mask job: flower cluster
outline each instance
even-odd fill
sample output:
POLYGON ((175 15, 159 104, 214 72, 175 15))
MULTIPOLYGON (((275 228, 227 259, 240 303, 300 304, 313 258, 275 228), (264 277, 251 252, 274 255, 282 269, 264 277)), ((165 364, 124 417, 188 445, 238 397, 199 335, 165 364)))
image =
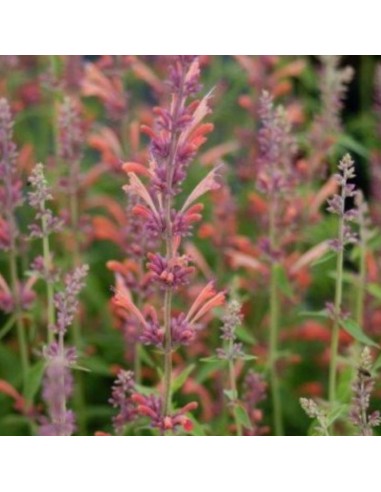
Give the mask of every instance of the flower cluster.
POLYGON ((65 287, 63 291, 57 293, 54 299, 57 312, 57 322, 54 331, 59 334, 65 334, 67 329, 72 323, 78 307, 78 296, 84 285, 84 281, 89 269, 88 265, 83 265, 78 267, 71 273, 66 275, 65 282, 65 287))
POLYGON ((250 370, 245 377, 244 382, 244 389, 242 398, 252 425, 252 429, 245 429, 245 434, 250 435, 263 435, 268 432, 268 428, 262 425, 263 414, 262 410, 258 408, 259 403, 260 403, 266 399, 267 387, 267 383, 260 374, 252 370, 250 370))
POLYGON ((29 226, 31 237, 37 237, 41 238, 61 229, 63 222, 58 217, 54 216, 52 211, 46 207, 46 202, 52 200, 52 196, 49 189, 47 181, 45 177, 43 164, 39 163, 34 168, 29 178, 29 182, 33 189, 34 190, 28 193, 28 202, 37 212, 35 216, 36 220, 40 221, 41 225, 36 223, 29 226))
POLYGON ((136 393, 131 396, 132 401, 136 404, 136 410, 139 415, 148 417, 150 419, 152 427, 157 429, 163 433, 171 431, 175 432, 181 426, 186 432, 190 432, 193 428, 193 424, 189 417, 186 416, 186 413, 195 410, 198 406, 197 402, 190 402, 172 414, 167 415, 163 415, 161 398, 154 395, 145 396, 138 393, 136 393))
POLYGON ((78 307, 78 296, 84 285, 84 279, 87 274, 88 266, 84 265, 75 269, 73 273, 67 275, 65 281, 65 287, 63 291, 57 293, 55 297, 55 303, 57 310, 57 321, 55 325, 48 328, 54 332, 56 338, 45 348, 43 354, 46 361, 46 368, 43 383, 43 397, 48 407, 49 417, 42 420, 39 434, 45 435, 62 436, 72 435, 75 430, 75 417, 73 412, 67 409, 67 402, 73 392, 73 381, 71 369, 76 364, 76 348, 64 346, 64 336, 67 329, 72 323, 78 307))
POLYGON ((296 151, 295 141, 290 133, 291 127, 284 110, 281 106, 274 107, 272 96, 265 91, 261 94, 259 109, 259 115, 262 125, 258 133, 259 151, 259 156, 258 160, 259 170, 257 180, 257 187, 261 192, 271 196, 275 194, 280 195, 287 193, 293 185, 295 181, 295 172, 292 166, 292 161, 296 151))
MULTIPOLYGON (((172 209, 167 214, 164 205, 164 194, 162 191, 158 192, 154 187, 151 193, 142 182, 137 173, 142 171, 135 163, 125 163, 124 168, 128 173, 130 181, 129 185, 124 186, 125 191, 140 198, 141 202, 136 205, 132 211, 134 214, 140 216, 145 222, 146 229, 153 239, 163 237, 169 233, 175 237, 181 237, 189 235, 193 223, 198 222, 201 218, 202 204, 194 202, 204 194, 219 187, 217 180, 218 167, 212 170, 194 189, 190 194, 179 211, 172 209)), ((155 175, 151 168, 149 175, 152 182, 155 175)))
POLYGON ((2 97, 0 100, 0 206, 1 210, 0 214, 0 248, 7 250, 10 248, 18 233, 17 225, 14 216, 16 208, 20 206, 23 202, 22 191, 22 183, 16 166, 17 155, 16 146, 12 139, 13 137, 13 122, 8 101, 2 97))
POLYGON ((121 370, 118 375, 112 389, 112 395, 109 401, 113 407, 118 409, 118 414, 113 419, 113 424, 117 434, 122 434, 125 426, 127 424, 135 419, 137 415, 136 407, 130 396, 135 392, 134 375, 132 371, 121 370))
POLYGON ((341 192, 328 199, 328 211, 339 216, 340 218, 340 224, 339 237, 330 241, 329 244, 334 251, 339 251, 343 249, 346 244, 352 244, 357 242, 357 235, 352 231, 351 223, 358 219, 358 211, 355 207, 346 211, 346 200, 349 198, 355 197, 356 193, 355 184, 348 182, 355 177, 355 173, 354 162, 349 154, 346 154, 340 162, 338 167, 341 173, 335 175, 338 184, 341 188, 341 192))
POLYGON ((325 410, 322 409, 314 400, 305 398, 300 398, 300 404, 303 409, 309 418, 316 419, 318 424, 315 429, 315 430, 318 435, 322 435, 329 436, 329 425, 328 416, 325 410))
POLYGON ((147 267, 152 274, 152 279, 165 288, 171 287, 176 288, 188 284, 190 280, 189 277, 194 271, 193 267, 188 266, 190 259, 187 255, 177 255, 172 258, 168 259, 160 255, 161 254, 148 253, 149 262, 147 267))
POLYGON ((217 348, 216 352, 220 359, 231 361, 241 358, 245 355, 242 348, 242 343, 236 343, 236 329, 241 325, 242 319, 241 309, 242 307, 238 301, 234 300, 229 302, 226 312, 222 319, 223 323, 221 329, 222 333, 221 337, 226 343, 226 348, 217 348))
POLYGON ((342 68, 339 67, 341 61, 339 56, 332 55, 320 56, 322 67, 320 81, 320 86, 322 101, 322 110, 320 116, 320 123, 325 132, 330 134, 339 133, 341 129, 340 113, 343 108, 343 101, 348 89, 348 85, 352 80, 354 73, 353 68, 349 66, 342 68))
MULTIPOLYGON (((201 329, 200 320, 214 308, 223 304, 224 300, 224 294, 216 292, 212 281, 204 287, 192 305, 187 314, 181 313, 177 316, 171 318, 170 328, 171 330, 171 346, 174 348, 180 345, 188 345, 195 337, 197 331, 201 329)), ((161 349, 164 347, 165 329, 160 324, 158 315, 153 306, 148 305, 143 312, 132 301, 131 294, 125 285, 119 283, 119 288, 116 292, 113 301, 115 305, 121 308, 134 317, 140 322, 141 327, 139 339, 144 345, 153 345, 161 349)))
POLYGON ((190 257, 180 252, 182 238, 190 235, 193 224, 201 219, 202 204, 197 202, 207 191, 218 189, 218 166, 212 169, 187 196, 180 208, 176 208, 175 200, 182 190, 188 167, 200 146, 205 142, 207 134, 213 129, 213 124, 201 122, 210 111, 209 106, 210 93, 199 100, 188 101, 200 88, 199 80, 200 72, 198 57, 193 56, 177 56, 171 58, 169 78, 170 106, 154 108, 155 124, 150 127, 143 125, 141 130, 150 137, 150 161, 148 167, 136 162, 126 162, 123 166, 130 183, 123 188, 131 196, 136 197, 137 201, 131 212, 141 219, 149 237, 155 241, 158 249, 162 246, 164 253, 149 251, 147 268, 151 279, 164 291, 162 322, 159 318, 158 312, 150 303, 141 309, 136 306, 126 285, 117 285, 114 304, 136 318, 141 326, 139 339, 142 344, 158 346, 164 354, 163 396, 159 400, 154 396, 148 398, 147 404, 141 405, 153 420, 160 417, 160 422, 154 425, 164 431, 173 428, 183 421, 182 412, 171 415, 172 352, 180 345, 187 345, 193 340, 201 319, 215 307, 223 303, 224 295, 215 291, 211 282, 200 293, 188 311, 174 315, 172 303, 174 292, 188 283, 194 270, 190 263, 190 257))
POLYGON ((83 149, 83 134, 80 117, 78 106, 73 99, 69 97, 66 97, 60 107, 58 118, 59 134, 59 155, 62 160, 71 164, 81 161, 83 149))
POLYGON ((357 370, 357 376, 352 385, 353 394, 349 417, 351 422, 355 425, 362 436, 369 436, 373 434, 373 428, 379 426, 381 423, 381 415, 379 411, 375 411, 370 414, 368 414, 370 399, 375 383, 371 373, 372 367, 372 359, 369 347, 365 347, 361 354, 359 366, 357 370))
POLYGON ((49 419, 43 417, 40 428, 40 435, 49 436, 69 436, 73 434, 75 430, 75 418, 74 413, 66 408, 66 403, 73 393, 73 378, 71 372, 71 367, 76 363, 76 353, 75 348, 71 347, 62 350, 58 342, 53 342, 44 349, 44 357, 46 361, 46 367, 43 385, 43 397, 48 406, 49 412, 49 419))
MULTIPOLYGON (((36 276, 32 275, 26 282, 19 282, 18 289, 19 303, 21 308, 25 310, 31 307, 32 304, 36 298, 36 294, 32 289, 36 281, 36 276)), ((0 309, 6 313, 14 312, 16 305, 14 296, 10 287, 1 274, 0 275, 0 309)))

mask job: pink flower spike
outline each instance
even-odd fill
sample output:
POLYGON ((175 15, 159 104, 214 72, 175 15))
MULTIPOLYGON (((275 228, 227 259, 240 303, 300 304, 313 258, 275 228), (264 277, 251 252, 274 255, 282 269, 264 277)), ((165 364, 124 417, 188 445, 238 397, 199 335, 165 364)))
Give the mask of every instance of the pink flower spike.
POLYGON ((222 167, 222 163, 209 172, 200 182, 194 189, 188 197, 183 206, 180 213, 184 213, 187 208, 202 195, 209 191, 217 189, 221 186, 219 184, 216 180, 217 176, 217 171, 222 167))

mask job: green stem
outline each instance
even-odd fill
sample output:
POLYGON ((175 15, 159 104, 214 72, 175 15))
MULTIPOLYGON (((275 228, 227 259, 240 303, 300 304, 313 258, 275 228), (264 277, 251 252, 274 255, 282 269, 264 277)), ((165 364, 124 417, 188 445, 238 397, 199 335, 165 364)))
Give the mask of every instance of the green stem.
MULTIPOLYGON (((232 393, 233 409, 234 410, 237 404, 238 394, 236 382, 235 369, 234 361, 229 358, 229 381, 231 393, 232 393)), ((236 412, 233 411, 236 429, 237 436, 242 436, 242 426, 240 422, 237 417, 236 412)), ((229 343, 230 347, 229 353, 233 352, 232 351, 233 341, 231 339, 229 343)))
POLYGON ((164 357, 164 390, 163 413, 164 417, 170 413, 171 409, 172 381, 172 347, 170 323, 171 313, 172 293, 172 289, 167 289, 165 293, 164 306, 164 320, 165 334, 164 357))
POLYGON ((52 257, 50 249, 49 238, 47 229, 46 216, 42 212, 42 220, 41 218, 43 237, 42 241, 43 245, 43 250, 44 268, 46 279, 47 310, 47 320, 48 318, 47 334, 48 344, 52 343, 54 339, 54 336, 52 328, 55 323, 54 289, 54 286, 50 276, 52 272, 52 257))
POLYGON ((140 341, 135 343, 134 360, 134 372, 135 380, 137 384, 141 384, 142 378, 142 371, 141 350, 141 345, 140 341))
POLYGON ((335 298, 334 305, 334 319, 331 340, 330 357, 329 380, 329 401, 332 405, 335 401, 336 395, 337 364, 339 341, 339 332, 340 326, 339 322, 341 314, 342 295, 343 273, 344 247, 344 220, 343 216, 344 212, 344 205, 345 199, 344 188, 343 186, 342 196, 343 208, 339 223, 339 237, 338 239, 340 248, 337 256, 336 273, 335 298))
MULTIPOLYGON (((59 351, 60 356, 64 361, 64 355, 65 351, 64 344, 64 336, 62 332, 61 331, 58 335, 58 339, 59 351)), ((60 396, 60 405, 61 407, 60 412, 61 418, 64 418, 66 411, 67 406, 66 403, 66 397, 64 391, 60 396)), ((60 384, 61 388, 65 388, 65 375, 63 371, 61 371, 60 380, 60 384)), ((62 422, 57 422, 58 424, 62 424, 62 422)), ((66 435, 64 434, 59 434, 62 435, 66 435)))
MULTIPOLYGON (((163 382, 164 386, 163 393, 163 416, 166 416, 171 410, 172 386, 172 347, 171 324, 172 301, 173 293, 172 288, 167 288, 165 292, 164 305, 164 328, 165 332, 164 349, 164 375, 163 382)), ((164 198, 164 210, 166 229, 165 239, 166 251, 166 257, 169 261, 173 256, 173 238, 171 216, 172 199, 169 191, 164 198)), ((166 179, 168 190, 172 190, 173 175, 175 168, 174 164, 178 142, 178 134, 173 134, 171 139, 169 155, 168 159, 166 179)), ((173 124, 176 125, 181 109, 183 102, 183 92, 185 81, 185 75, 183 72, 182 76, 179 93, 173 113, 173 124)))
POLYGON ((12 293, 15 303, 15 311, 18 340, 21 362, 23 393, 25 393, 27 382, 27 377, 29 369, 29 359, 27 341, 23 323, 22 313, 20 305, 20 295, 18 283, 17 267, 14 240, 12 240, 9 255, 9 263, 11 286, 12 293))
MULTIPOLYGON (((273 423, 274 431, 277 436, 283 435, 282 404, 280 394, 279 380, 277 370, 279 323, 279 300, 277 282, 277 263, 274 259, 271 264, 270 279, 270 323, 269 346, 269 358, 270 372, 271 388, 273 408, 273 423)), ((276 202, 274 199, 270 205, 269 227, 270 245, 271 251, 274 250, 276 242, 275 238, 276 226, 276 202)))
POLYGON ((360 239, 359 245, 360 249, 359 267, 358 284, 356 303, 356 318, 357 324, 361 327, 363 327, 364 315, 365 289, 366 291, 366 251, 365 228, 364 219, 361 209, 360 211, 359 217, 360 229, 359 233, 360 239))

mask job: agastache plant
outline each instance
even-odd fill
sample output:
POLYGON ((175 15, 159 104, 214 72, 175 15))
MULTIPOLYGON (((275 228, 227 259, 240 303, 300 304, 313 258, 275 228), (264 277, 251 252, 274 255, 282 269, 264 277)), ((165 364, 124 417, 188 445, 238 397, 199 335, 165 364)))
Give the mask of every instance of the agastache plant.
POLYGON ((47 202, 53 199, 45 177, 43 164, 39 163, 34 168, 29 178, 29 182, 33 189, 28 195, 28 202, 36 211, 35 218, 37 222, 29 226, 31 237, 40 238, 42 243, 42 256, 36 258, 32 265, 33 270, 37 272, 44 279, 46 286, 47 310, 47 337, 50 344, 53 340, 53 328, 55 320, 54 293, 54 286, 56 279, 56 274, 54 270, 53 261, 49 237, 54 232, 58 231, 62 227, 63 223, 59 218, 54 216, 52 211, 47 206, 47 202))
POLYGON ((279 294, 277 282, 277 271, 281 254, 279 247, 279 227, 284 200, 294 185, 296 176, 292 166, 292 160, 295 153, 295 144, 290 132, 290 126, 282 107, 275 108, 270 93, 263 92, 260 101, 259 115, 262 123, 258 136, 260 153, 258 162, 259 170, 257 178, 257 186, 260 192, 266 196, 269 202, 268 221, 268 236, 263 242, 262 247, 270 264, 270 289, 269 354, 269 363, 274 421, 274 432, 280 436, 283 432, 281 401, 279 390, 279 379, 277 371, 279 324, 279 294))
MULTIPOLYGON (((135 196, 130 196, 123 217, 125 220, 121 229, 121 244, 124 253, 128 257, 122 262, 112 260, 107 263, 108 269, 114 272, 117 287, 124 284, 133 294, 135 304, 139 307, 148 302, 154 293, 154 287, 151 281, 151 274, 144 269, 144 263, 150 249, 155 248, 158 242, 157 239, 151 237, 147 231, 144 223, 139 216, 132 213, 133 208, 139 204, 141 204, 141 200, 135 196)), ((132 355, 134 366, 134 377, 136 383, 140 383, 142 370, 141 357, 142 341, 140 335, 139 322, 133 314, 128 312, 124 309, 119 309, 116 305, 115 312, 121 323, 121 328, 124 336, 126 347, 126 358, 132 355)), ((103 221, 100 225, 104 225, 103 221)))
POLYGON ((309 418, 317 420, 317 425, 315 425, 314 431, 319 435, 326 436, 330 436, 329 429, 329 421, 327 412, 317 403, 314 400, 306 398, 300 398, 299 402, 304 411, 309 418))
POLYGON ((370 398, 375 385, 375 382, 371 372, 373 363, 371 353, 369 348, 365 347, 362 352, 357 370, 357 375, 353 383, 352 388, 353 394, 349 416, 350 420, 357 429, 359 434, 363 436, 369 436, 373 435, 373 429, 381 424, 381 416, 379 411, 375 411, 370 414, 368 414, 370 403, 370 398))
POLYGON ((319 85, 321 97, 321 108, 319 113, 315 118, 311 130, 311 140, 312 150, 310 170, 311 177, 314 173, 321 174, 324 169, 319 168, 323 160, 327 158, 335 144, 342 131, 341 115, 344 105, 344 100, 348 89, 348 85, 352 79, 355 72, 351 66, 340 67, 341 57, 336 55, 319 56, 321 64, 319 85))
POLYGON ((352 227, 352 222, 358 218, 358 211, 354 208, 346 210, 347 199, 354 197, 356 193, 354 184, 349 182, 355 177, 354 162, 349 154, 346 154, 339 163, 338 168, 340 172, 335 177, 340 187, 340 194, 336 194, 328 200, 328 211, 338 216, 338 237, 329 242, 330 248, 337 253, 335 295, 334 304, 329 303, 327 306, 329 314, 333 320, 333 324, 331 340, 329 377, 329 400, 332 405, 335 401, 336 395, 337 362, 339 343, 339 336, 340 324, 344 316, 342 309, 343 283, 344 249, 346 245, 357 242, 357 236, 352 227))
POLYGON ((366 259, 368 248, 368 242, 372 235, 370 228, 371 222, 369 215, 369 210, 368 205, 361 190, 357 190, 355 198, 355 202, 357 210, 359 230, 358 234, 359 256, 359 262, 358 283, 356 303, 356 321, 359 326, 363 328, 364 320, 364 309, 366 293, 367 272, 366 259))
POLYGON ((155 284, 163 291, 163 319, 151 304, 143 312, 134 304, 127 288, 117 290, 113 301, 134 315, 140 322, 142 343, 155 346, 162 350, 164 355, 164 366, 161 397, 137 395, 133 397, 142 413, 150 418, 153 426, 163 431, 174 429, 182 419, 182 414, 191 409, 189 405, 172 415, 172 353, 179 346, 188 344, 194 339, 203 316, 224 302, 224 294, 216 292, 212 282, 204 287, 188 311, 173 315, 173 296, 180 288, 189 283, 194 267, 190 265, 191 258, 180 253, 181 240, 190 235, 193 224, 201 219, 202 205, 196 201, 207 192, 217 188, 217 168, 213 169, 193 190, 185 200, 180 209, 176 208, 175 200, 182 190, 189 166, 198 149, 206 140, 205 135, 213 129, 213 124, 201 122, 209 112, 209 93, 200 101, 187 102, 200 90, 199 78, 200 72, 197 56, 179 56, 172 59, 169 81, 171 100, 168 108, 155 108, 156 124, 154 128, 142 127, 151 139, 150 152, 151 158, 149 168, 133 162, 123 165, 129 177, 129 185, 125 186, 126 193, 138 196, 142 202, 134 207, 133 212, 144 221, 146 230, 161 243, 164 252, 153 252, 149 254, 147 267, 155 284), (141 176, 147 179, 147 186, 142 182, 141 176))
POLYGON ((245 418, 249 423, 249 418, 246 413, 238 398, 238 394, 236 376, 236 362, 240 360, 250 360, 255 358, 244 353, 242 343, 237 342, 237 337, 236 330, 241 325, 243 317, 241 310, 242 306, 238 301, 233 299, 229 303, 226 309, 226 312, 222 318, 223 324, 221 328, 221 338, 224 342, 224 347, 216 349, 218 358, 228 363, 229 383, 229 388, 225 393, 228 397, 232 406, 237 436, 242 435, 243 430, 242 425, 245 418))
POLYGON ((69 199, 69 221, 71 229, 73 233, 73 245, 74 261, 77 266, 80 261, 80 255, 79 228, 80 224, 79 205, 79 194, 81 182, 80 169, 80 163, 82 158, 84 138, 82 130, 78 105, 75 100, 69 97, 65 97, 59 108, 58 119, 58 155, 61 161, 65 164, 65 168, 68 170, 67 177, 64 183, 64 188, 68 195, 69 199))
MULTIPOLYGON (((71 236, 73 255, 73 263, 75 267, 79 267, 82 261, 81 256, 81 227, 80 202, 79 197, 81 189, 81 162, 83 155, 84 138, 79 106, 79 102, 71 97, 65 97, 58 107, 58 136, 57 140, 58 150, 58 159, 63 165, 66 170, 66 179, 63 180, 63 189, 67 193, 69 201, 69 216, 68 220, 71 236)), ((75 402, 79 415, 79 424, 82 430, 85 431, 85 405, 83 393, 82 374, 78 373, 76 376, 76 383, 75 402)), ((78 317, 74 317, 73 323, 72 338, 77 349, 83 349, 83 343, 81 326, 78 317)))
POLYGON ((84 286, 84 280, 88 271, 88 265, 78 267, 71 273, 66 275, 64 282, 64 289, 56 293, 54 297, 54 303, 56 311, 55 323, 50 328, 53 333, 53 341, 44 347, 43 353, 46 363, 45 375, 43 382, 43 396, 48 408, 49 417, 44 419, 41 424, 40 435, 61 436, 68 436, 73 434, 75 430, 75 417, 73 411, 67 408, 67 404, 73 392, 73 378, 71 372, 76 363, 77 355, 75 347, 66 347, 64 341, 67 330, 72 324, 78 308, 78 297, 84 286))
POLYGON ((5 218, 0 217, 0 247, 8 252, 9 272, 9 278, 10 290, 0 274, 2 289, 7 302, 3 299, 3 308, 8 312, 14 312, 21 360, 21 367, 23 384, 25 389, 29 365, 29 355, 28 346, 23 319, 23 309, 29 302, 27 285, 23 286, 19 280, 18 269, 18 248, 19 230, 17 222, 16 211, 23 204, 22 184, 17 167, 17 153, 16 146, 13 140, 13 122, 9 105, 6 99, 0 98, 0 199, 1 213, 5 218))

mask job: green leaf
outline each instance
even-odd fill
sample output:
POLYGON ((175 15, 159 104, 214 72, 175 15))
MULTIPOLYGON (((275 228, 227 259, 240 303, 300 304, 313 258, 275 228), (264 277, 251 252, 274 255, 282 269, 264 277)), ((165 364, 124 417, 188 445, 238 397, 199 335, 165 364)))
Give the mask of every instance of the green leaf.
POLYGON ((256 339, 255 338, 249 331, 249 330, 242 326, 241 326, 236 329, 236 333, 239 339, 244 342, 249 344, 252 345, 256 343, 256 339))
POLYGON ((351 136, 346 134, 342 134, 339 139, 338 143, 347 149, 347 150, 352 151, 366 159, 370 158, 369 157, 369 150, 362 144, 356 140, 351 136))
POLYGON ((174 380, 172 384, 172 392, 174 393, 181 388, 195 367, 195 364, 191 364, 191 365, 184 369, 174 380))
POLYGON ((212 356, 205 358, 203 358, 199 359, 203 362, 209 363, 222 362, 226 363, 227 361, 216 356, 212 356))
POLYGON ((293 297, 293 291, 288 279, 285 269, 280 265, 278 264, 276 265, 275 266, 275 276, 278 288, 280 289, 285 296, 289 297, 293 297))
POLYGON ((327 418, 328 426, 330 426, 343 415, 346 411, 348 407, 348 405, 342 404, 334 406, 332 410, 328 413, 327 418))
POLYGON ((30 368, 27 375, 25 391, 25 397, 28 402, 32 402, 39 388, 40 388, 46 364, 44 360, 40 360, 30 368))
POLYGON ((86 372, 91 372, 91 370, 90 369, 80 365, 74 365, 72 366, 71 366, 73 370, 81 371, 86 372))
POLYGON ((379 249, 381 246, 381 235, 376 233, 367 241, 367 248, 373 251, 379 249))
POLYGON ((257 357, 252 355, 250 355, 246 354, 239 358, 244 361, 248 361, 257 359, 257 357))
POLYGON ((9 318, 0 331, 0 340, 8 334, 8 333, 12 328, 14 324, 16 317, 15 315, 14 315, 9 318))
POLYGON ((197 382, 201 384, 205 382, 211 375, 219 371, 220 371, 226 367, 226 360, 219 360, 221 359, 214 361, 210 361, 206 364, 201 365, 199 370, 198 370, 196 378, 197 382))
POLYGON ((236 405, 234 408, 234 413, 235 417, 240 424, 244 427, 248 429, 252 429, 252 424, 248 415, 245 409, 240 405, 236 405))
POLYGON ((381 366, 381 354, 380 354, 374 363, 372 368, 372 372, 374 372, 378 371, 378 370, 381 366))
POLYGON ((193 424, 193 429, 191 433, 192 436, 205 436, 206 434, 204 428, 204 426, 197 421, 193 415, 190 415, 189 417, 193 424))
POLYGON ((329 318, 328 314, 325 308, 324 310, 316 311, 301 311, 301 312, 297 314, 302 317, 310 318, 314 318, 325 319, 329 318))
POLYGON ((370 294, 374 297, 379 300, 381 300, 381 286, 375 283, 371 283, 367 285, 367 289, 370 294))
POLYGON ((147 387, 139 384, 135 384, 135 387, 138 392, 146 396, 150 395, 151 394, 157 394, 157 390, 156 390, 153 388, 147 387))
POLYGON ((334 258, 337 256, 337 253, 333 251, 330 251, 317 260, 311 263, 311 266, 314 267, 322 264, 325 263, 334 258))
POLYGON ((104 360, 99 357, 95 356, 94 356, 87 358, 85 362, 87 370, 88 370, 96 374, 103 376, 111 376, 111 374, 110 369, 108 365, 104 360))
POLYGON ((150 367, 155 368, 155 362, 152 358, 147 351, 144 346, 140 345, 139 348, 139 356, 140 356, 142 361, 150 367))
POLYGON ((361 343, 365 345, 369 345, 379 347, 379 345, 370 338, 363 332, 361 327, 353 320, 349 319, 344 320, 340 320, 340 324, 344 329, 348 333, 355 339, 361 343))
POLYGON ((234 401, 236 399, 235 396, 235 392, 232 390, 228 390, 226 389, 223 391, 225 395, 230 401, 234 401))

